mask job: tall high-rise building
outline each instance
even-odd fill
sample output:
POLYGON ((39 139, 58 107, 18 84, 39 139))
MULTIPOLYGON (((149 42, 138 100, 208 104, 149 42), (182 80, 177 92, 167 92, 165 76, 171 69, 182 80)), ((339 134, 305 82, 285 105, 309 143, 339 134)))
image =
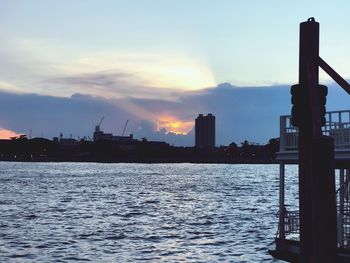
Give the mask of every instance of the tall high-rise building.
POLYGON ((203 116, 203 114, 199 114, 199 115, 195 120, 195 146, 199 148, 214 148, 215 146, 215 116, 211 114, 206 115, 208 116, 203 116))

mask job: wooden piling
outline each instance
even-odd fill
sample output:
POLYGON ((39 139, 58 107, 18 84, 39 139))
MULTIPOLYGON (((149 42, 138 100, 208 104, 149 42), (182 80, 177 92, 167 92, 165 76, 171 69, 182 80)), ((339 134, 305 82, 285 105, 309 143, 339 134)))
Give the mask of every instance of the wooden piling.
POLYGON ((304 91, 303 94, 306 98, 306 104, 304 108, 306 121, 299 128, 299 198, 300 220, 300 261, 304 263, 310 263, 335 262, 336 252, 336 218, 335 189, 333 159, 333 142, 331 138, 322 136, 318 90, 319 68, 318 62, 319 60, 319 25, 312 17, 308 21, 300 24, 299 77, 299 84, 304 91))

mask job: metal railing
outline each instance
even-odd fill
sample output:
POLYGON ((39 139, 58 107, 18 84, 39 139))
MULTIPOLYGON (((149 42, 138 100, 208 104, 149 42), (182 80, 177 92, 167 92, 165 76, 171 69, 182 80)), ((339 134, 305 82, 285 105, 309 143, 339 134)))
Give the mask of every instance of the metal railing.
MULTIPOLYGON (((338 247, 350 249, 350 204, 346 205, 348 206, 342 207, 338 205, 337 208, 338 234, 337 232, 338 238, 338 247)), ((284 231, 286 239, 299 240, 300 222, 299 211, 285 211, 284 214, 283 221, 284 231)))
POLYGON ((300 211, 286 211, 284 217, 284 227, 285 233, 286 235, 295 234, 299 234, 300 227, 299 212, 300 211))
MULTIPOLYGON (((326 125, 322 128, 324 136, 325 134, 334 138, 334 146, 336 150, 350 150, 350 110, 343 110, 339 111, 331 111, 326 113, 326 125)), ((291 121, 291 115, 286 115, 284 116, 280 116, 280 152, 286 151, 297 150, 298 148, 298 131, 297 127, 292 126, 291 121)))
POLYGON ((346 206, 342 207, 338 205, 337 222, 338 220, 338 242, 340 247, 346 248, 350 249, 350 209, 349 204, 346 204, 346 206))

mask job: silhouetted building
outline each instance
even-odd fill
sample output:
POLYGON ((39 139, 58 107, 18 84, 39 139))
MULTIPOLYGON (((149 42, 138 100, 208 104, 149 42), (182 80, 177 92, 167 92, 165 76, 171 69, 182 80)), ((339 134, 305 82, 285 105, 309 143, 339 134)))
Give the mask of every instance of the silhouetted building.
POLYGON ((118 136, 114 135, 111 133, 104 133, 104 132, 100 130, 100 126, 98 125, 96 125, 95 130, 93 134, 93 141, 96 142, 102 140, 109 141, 128 142, 132 142, 134 141, 133 137, 133 133, 128 136, 118 136))
POLYGON ((211 114, 206 115, 208 116, 203 116, 203 114, 199 114, 199 115, 195 120, 195 146, 199 148, 214 148, 215 146, 215 116, 211 114))

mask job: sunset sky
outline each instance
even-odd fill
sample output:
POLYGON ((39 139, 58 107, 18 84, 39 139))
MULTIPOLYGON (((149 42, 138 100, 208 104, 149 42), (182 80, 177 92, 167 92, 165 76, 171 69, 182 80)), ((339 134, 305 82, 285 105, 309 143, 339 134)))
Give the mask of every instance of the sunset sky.
MULTIPOLYGON (((32 129, 34 136, 53 137, 64 131, 66 136, 88 136, 101 117, 106 116, 103 128, 106 132, 119 133, 127 119, 131 120, 127 132, 180 145, 193 145, 193 119, 200 113, 212 113, 217 116, 218 144, 227 144, 233 141, 239 142, 247 139, 265 142, 269 138, 278 136, 278 115, 289 114, 288 86, 298 81, 298 37, 299 23, 312 16, 321 23, 321 56, 345 78, 350 78, 350 51, 349 18, 350 3, 346 1, 286 1, 182 0, 131 0, 125 1, 109 0, 1 0, 0 8, 0 91, 9 101, 0 107, 0 137, 25 133, 32 129), (270 90, 275 88, 285 100, 281 106, 269 109, 265 116, 277 126, 272 128, 258 127, 260 134, 244 133, 245 129, 252 131, 246 123, 253 121, 234 115, 242 111, 242 116, 264 115, 258 101, 250 107, 243 107, 262 90, 270 90), (239 100, 241 92, 236 89, 245 89, 248 95, 241 95, 248 101, 240 108, 232 101, 239 100), (222 99, 213 102, 210 98, 228 98, 224 93, 234 97, 224 103, 222 99), (234 124, 227 126, 231 117, 234 124)), ((322 73, 321 80, 329 84, 330 79, 322 73)), ((334 96, 333 105, 341 105, 338 97, 334 96)), ((341 92, 338 96, 347 96, 341 92)))

